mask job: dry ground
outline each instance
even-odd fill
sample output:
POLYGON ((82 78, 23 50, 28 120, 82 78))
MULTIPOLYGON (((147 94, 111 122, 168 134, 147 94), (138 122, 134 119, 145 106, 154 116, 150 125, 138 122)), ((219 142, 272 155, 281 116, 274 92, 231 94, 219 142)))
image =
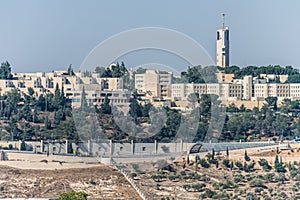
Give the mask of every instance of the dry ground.
MULTIPOLYGON (((273 199, 296 199, 295 197, 300 195, 300 182, 294 178, 290 177, 290 173, 288 170, 285 174, 286 180, 282 182, 274 180, 270 181, 263 181, 264 186, 260 190, 256 190, 257 187, 250 186, 251 177, 261 177, 269 173, 275 173, 274 179, 280 175, 274 171, 274 162, 276 154, 276 146, 274 147, 270 147, 247 149, 248 154, 252 160, 246 163, 250 164, 253 161, 255 161, 255 171, 247 173, 242 170, 226 168, 222 163, 223 159, 228 159, 234 163, 237 161, 244 163, 244 154, 245 150, 240 150, 230 151, 230 155, 228 158, 225 156, 226 152, 221 152, 222 156, 219 160, 219 169, 212 163, 209 168, 205 168, 200 165, 195 166, 195 164, 190 165, 186 164, 185 166, 183 160, 170 164, 175 171, 174 173, 167 170, 163 170, 159 172, 157 170, 153 170, 150 172, 143 168, 143 164, 139 164, 139 170, 147 173, 141 173, 137 172, 136 183, 151 199, 156 199, 158 200, 163 198, 178 199, 199 199, 199 195, 203 194, 207 190, 212 190, 220 194, 228 194, 230 198, 215 198, 218 199, 246 199, 247 194, 250 192, 261 199, 264 199, 266 195, 273 199), (180 174, 183 170, 187 174, 194 172, 202 176, 202 180, 198 180, 179 178, 181 179, 171 181, 168 177, 171 174, 180 174), (192 191, 187 192, 183 187, 184 184, 190 185, 197 184, 195 183, 206 184, 206 186, 203 190, 198 192, 192 191), (228 181, 232 181, 238 188, 217 189, 214 185, 220 183, 225 183, 228 181), (269 171, 264 171, 257 161, 262 158, 268 160, 273 169, 269 171), (166 173, 167 177, 157 182, 151 178, 151 175, 158 173, 166 173), (234 182, 234 177, 240 175, 244 177, 242 181, 238 182, 234 182), (287 197, 283 197, 282 193, 286 193, 287 197)), ((282 158, 283 162, 292 163, 295 161, 300 162, 300 144, 292 144, 293 150, 279 151, 281 152, 277 155, 282 158)), ((135 171, 129 165, 128 168, 132 171, 135 171)), ((300 165, 296 165, 296 169, 300 169, 300 165)), ((203 154, 201 158, 205 158, 203 154)), ((204 198, 208 200, 212 198, 204 198)))
POLYGON ((122 174, 116 170, 106 166, 92 167, 88 168, 72 169, 48 170, 41 170, 19 169, 6 166, 0 166, 0 198, 13 198, 20 197, 24 198, 35 197, 51 198, 59 196, 61 193, 72 190, 79 191, 83 191, 87 193, 89 199, 141 199, 136 192, 122 174))

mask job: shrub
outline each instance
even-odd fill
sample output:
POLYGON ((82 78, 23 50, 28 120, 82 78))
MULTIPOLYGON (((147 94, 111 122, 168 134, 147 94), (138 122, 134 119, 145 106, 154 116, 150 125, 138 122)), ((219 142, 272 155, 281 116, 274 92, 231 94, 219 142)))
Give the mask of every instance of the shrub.
POLYGON ((134 163, 132 164, 131 164, 133 169, 136 171, 139 171, 139 165, 134 163))
POLYGON ((264 190, 261 188, 255 188, 255 192, 258 193, 259 193, 264 190))
POLYGON ((206 161, 205 159, 201 159, 200 158, 199 163, 202 167, 209 168, 210 166, 206 161))
POLYGON ((280 173, 276 179, 276 181, 281 182, 283 185, 286 180, 287 180, 284 173, 280 173))
POLYGON ((206 187, 206 184, 202 183, 198 183, 194 184, 190 187, 194 189, 194 191, 198 191, 196 192, 202 191, 203 188, 206 187))
POLYGON ((260 159, 258 162, 261 167, 265 170, 268 170, 272 168, 268 163, 269 162, 265 159, 260 159))
POLYGON ((235 166, 240 170, 244 169, 243 168, 243 164, 241 162, 237 161, 236 163, 235 161, 235 166))
POLYGON ((228 195, 226 192, 221 192, 219 193, 218 193, 211 198, 214 199, 230 199, 229 193, 228 195))
POLYGON ((162 148, 160 149, 162 149, 164 153, 169 153, 170 152, 169 147, 168 147, 164 145, 160 147, 162 148))
POLYGON ((228 159, 224 159, 223 161, 223 165, 228 168, 230 168, 231 167, 230 162, 228 159))
POLYGON ((193 191, 197 192, 202 191, 205 186, 206 188, 206 184, 202 183, 198 183, 194 184, 190 184, 192 185, 186 184, 182 186, 186 191, 191 191, 192 188, 193 190, 193 191))
POLYGON ((255 194, 251 193, 247 193, 246 200, 258 200, 259 199, 255 194))
POLYGON ((206 157, 208 161, 213 160, 213 155, 210 153, 206 154, 205 158, 206 157))
POLYGON ((268 188, 269 193, 271 194, 272 193, 274 189, 272 188, 268 188))
POLYGON ((25 141, 22 141, 20 148, 22 148, 19 150, 23 151, 26 150, 26 146, 25 141))
POLYGON ((178 174, 173 174, 175 175, 170 174, 169 176, 168 174, 168 179, 172 181, 178 181, 180 177, 180 175, 178 174))
POLYGON ((295 180, 298 181, 300 181, 300 174, 299 174, 295 176, 295 180))
POLYGON ((195 172, 191 172, 188 174, 188 178, 191 179, 195 179, 199 180, 201 177, 202 176, 195 172))
POLYGON ((274 173, 268 173, 264 175, 264 179, 269 182, 273 182, 272 181, 275 175, 274 173))
POLYGON ((162 174, 158 173, 159 174, 155 174, 151 175, 151 178, 156 182, 161 182, 163 178, 166 178, 166 176, 162 174))
POLYGON ((264 185, 262 180, 257 178, 255 178, 249 182, 249 185, 252 187, 265 187, 265 185, 264 185))
POLYGON ((236 174, 234 177, 234 182, 237 183, 242 181, 244 177, 240 174, 236 174))
POLYGON ((187 175, 185 171, 181 171, 180 174, 180 176, 184 178, 185 176, 186 178, 186 174, 187 175))
POLYGON ((211 198, 218 193, 216 193, 216 192, 209 189, 206 189, 204 193, 199 196, 199 199, 211 198))
POLYGON ((131 173, 130 176, 132 178, 134 178, 138 175, 135 173, 131 173))
POLYGON ((87 200, 87 194, 84 192, 79 192, 72 191, 68 192, 61 194, 57 200, 87 200))
POLYGON ((289 171, 291 171, 296 170, 295 166, 293 164, 289 163, 288 166, 289 171))

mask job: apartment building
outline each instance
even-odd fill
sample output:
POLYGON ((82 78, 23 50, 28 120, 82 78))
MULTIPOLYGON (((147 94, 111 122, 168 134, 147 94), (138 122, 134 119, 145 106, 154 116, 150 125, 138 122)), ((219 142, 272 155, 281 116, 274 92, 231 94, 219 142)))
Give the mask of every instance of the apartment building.
POLYGON ((224 74, 226 73, 219 71, 221 72, 216 73, 216 78, 217 76, 218 83, 230 83, 234 81, 234 74, 224 74))
MULTIPOLYGON (((259 84, 254 84, 254 96, 256 99, 259 98, 266 98, 271 96, 274 97, 278 97, 279 102, 280 101, 286 98, 289 98, 293 97, 290 95, 290 86, 291 84, 285 83, 257 83, 259 84)), ((300 87, 300 84, 292 84, 293 90, 297 90, 294 88, 299 85, 300 87)), ((297 92, 293 92, 294 97, 296 93, 297 92)))
POLYGON ((172 97, 174 100, 178 100, 183 101, 187 100, 188 96, 193 93, 198 93, 199 95, 204 94, 214 94, 219 96, 220 100, 224 101, 241 99, 242 97, 242 85, 237 83, 212 83, 204 84, 206 83, 200 84, 189 83, 185 84, 172 84, 172 97))
POLYGON ((289 87, 290 91, 290 98, 293 100, 300 100, 300 84, 298 83, 291 83, 289 84, 290 88, 289 87))
POLYGON ((191 94, 195 93, 202 94, 206 94, 207 92, 207 85, 205 84, 198 84, 190 83, 188 84, 172 84, 172 99, 176 100, 183 101, 187 100, 187 97, 191 94))
POLYGON ((106 95, 111 100, 110 103, 117 105, 127 105, 129 101, 128 95, 123 86, 123 78, 101 78, 98 73, 93 73, 79 72, 72 75, 68 75, 66 71, 52 71, 54 72, 44 73, 40 72, 36 73, 13 73, 13 80, 0 80, 0 95, 4 94, 12 90, 12 89, 16 89, 22 93, 28 94, 28 88, 32 88, 35 93, 33 94, 37 97, 42 94, 53 93, 55 92, 56 85, 58 85, 61 91, 62 87, 66 96, 72 103, 73 107, 79 107, 83 89, 84 88, 89 105, 98 105, 102 104, 106 95))
POLYGON ((143 99, 159 100, 171 99, 171 86, 173 78, 173 74, 170 72, 163 72, 155 70, 146 70, 146 72, 142 74, 135 74, 135 88, 139 94, 141 94, 143 99))

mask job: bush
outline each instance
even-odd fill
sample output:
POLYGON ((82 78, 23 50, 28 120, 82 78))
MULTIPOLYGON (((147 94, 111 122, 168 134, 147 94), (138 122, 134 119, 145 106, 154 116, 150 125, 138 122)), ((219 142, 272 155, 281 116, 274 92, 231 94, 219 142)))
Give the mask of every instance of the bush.
POLYGON ((281 182, 283 185, 284 183, 287 179, 288 178, 286 178, 284 173, 280 173, 276 179, 276 181, 281 182))
POLYGON ((136 171, 139 171, 139 165, 134 163, 132 164, 131 164, 133 169, 136 171))
POLYGON ((131 173, 130 176, 132 178, 134 178, 138 175, 135 173, 131 173))
POLYGON ((249 185, 252 187, 265 187, 265 186, 262 180, 257 178, 254 179, 249 182, 249 185))
POLYGON ((211 198, 218 193, 216 193, 216 192, 209 189, 206 189, 204 193, 199 196, 199 199, 211 198))
POLYGON ((210 166, 206 161, 205 159, 201 159, 200 158, 199 163, 202 167, 209 168, 210 166))
POLYGON ((173 174, 175 175, 170 174, 169 176, 168 174, 168 179, 172 181, 179 181, 180 177, 180 175, 178 174, 173 174))
POLYGON ((268 173, 264 175, 264 179, 269 182, 273 182, 272 181, 275 175, 274 173, 268 173))
POLYGON ((228 159, 224 159, 223 161, 223 165, 228 168, 230 168, 231 167, 230 162, 228 159))
POLYGON ((226 192, 219 192, 221 193, 217 193, 216 195, 213 195, 212 199, 230 199, 229 193, 228 195, 226 192))
POLYGON ((20 148, 22 148, 19 150, 24 151, 26 150, 26 146, 25 141, 22 141, 20 148))
POLYGON ((298 181, 300 181, 300 174, 299 174, 295 176, 295 180, 298 181))
POLYGON ((258 200, 259 199, 255 194, 251 193, 247 193, 246 200, 258 200))
POLYGON ((265 170, 270 170, 272 167, 269 165, 267 160, 265 159, 260 159, 258 162, 261 167, 265 170))
POLYGON ((258 193, 259 193, 264 190, 261 188, 255 188, 255 192, 258 193))
POLYGON ((252 162, 249 164, 248 165, 245 161, 244 163, 244 167, 243 167, 245 172, 250 172, 254 171, 255 162, 254 161, 252 162))
POLYGON ((234 177, 234 182, 237 183, 242 181, 244 177, 240 174, 236 174, 234 177))
POLYGON ((162 174, 158 173, 159 174, 155 174, 151 175, 151 178, 156 182, 161 182, 162 180, 162 179, 166 178, 166 176, 162 174))
POLYGON ((61 194, 57 200, 87 200, 87 194, 84 192, 79 192, 72 191, 68 192, 61 194))
POLYGON ((237 161, 238 162, 235 162, 236 167, 240 170, 244 169, 243 168, 243 164, 241 162, 237 161))

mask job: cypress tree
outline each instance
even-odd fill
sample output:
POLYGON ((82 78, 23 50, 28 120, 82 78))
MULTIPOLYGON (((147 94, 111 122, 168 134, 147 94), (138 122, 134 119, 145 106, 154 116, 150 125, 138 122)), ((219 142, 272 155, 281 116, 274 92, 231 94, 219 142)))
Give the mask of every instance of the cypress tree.
POLYGON ((227 145, 226 152, 226 156, 229 157, 229 149, 227 145))
POLYGON ((83 111, 86 111, 88 106, 87 103, 86 95, 88 94, 85 93, 85 89, 83 86, 82 90, 81 99, 80 109, 83 111))
POLYGON ((250 157, 248 155, 246 149, 245 152, 244 157, 245 161, 250 161, 250 157))

